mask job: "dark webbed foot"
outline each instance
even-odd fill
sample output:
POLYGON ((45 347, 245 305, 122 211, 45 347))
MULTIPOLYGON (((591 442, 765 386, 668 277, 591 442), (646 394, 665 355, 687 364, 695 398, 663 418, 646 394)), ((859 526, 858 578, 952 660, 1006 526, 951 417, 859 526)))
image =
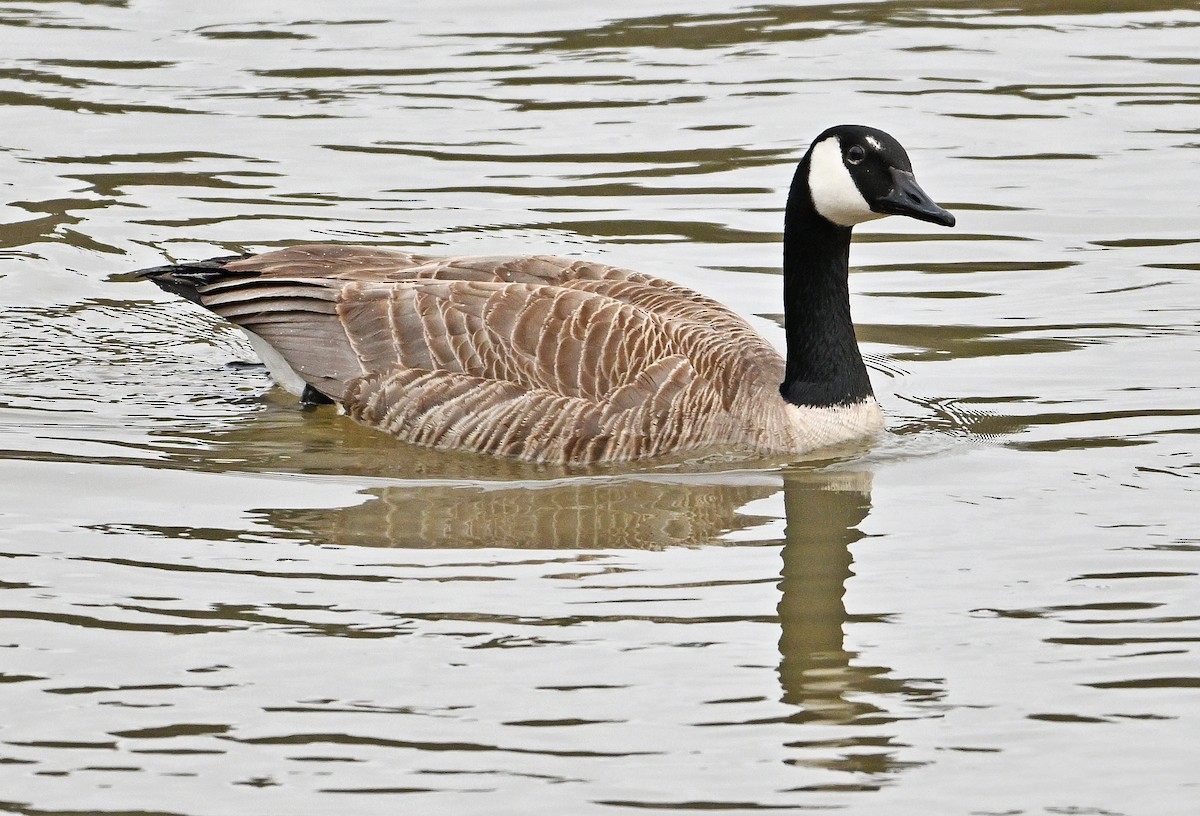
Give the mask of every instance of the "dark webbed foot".
POLYGON ((322 405, 333 404, 334 401, 308 384, 307 383, 300 398, 300 403, 303 408, 307 409, 322 405))

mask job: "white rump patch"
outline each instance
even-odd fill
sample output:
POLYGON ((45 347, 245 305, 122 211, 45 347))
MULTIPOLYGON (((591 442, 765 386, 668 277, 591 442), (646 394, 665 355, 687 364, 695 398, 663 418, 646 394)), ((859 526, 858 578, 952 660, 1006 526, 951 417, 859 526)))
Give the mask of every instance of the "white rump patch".
POLYGON ((301 396, 307 383, 299 376, 281 354, 261 337, 247 330, 242 329, 256 354, 267 367, 271 377, 276 383, 295 396, 301 396))
POLYGON ((846 227, 884 216, 879 213, 873 212, 857 187, 843 161, 840 144, 837 136, 832 136, 814 145, 811 155, 808 181, 814 205, 819 214, 833 223, 846 227))

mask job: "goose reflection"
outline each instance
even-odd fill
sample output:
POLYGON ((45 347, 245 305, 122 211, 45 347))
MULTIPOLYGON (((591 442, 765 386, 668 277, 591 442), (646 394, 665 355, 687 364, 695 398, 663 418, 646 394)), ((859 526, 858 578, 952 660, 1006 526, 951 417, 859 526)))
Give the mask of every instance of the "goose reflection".
MULTIPOLYGON (((936 683, 896 678, 889 667, 870 665, 845 645, 844 630, 849 621, 843 598, 852 563, 850 547, 864 537, 860 527, 871 512, 872 473, 841 470, 846 460, 817 461, 783 467, 711 469, 705 474, 687 466, 647 472, 549 476, 523 467, 415 451, 374 474, 393 482, 364 490, 365 501, 353 507, 255 510, 268 525, 298 540, 332 545, 430 549, 487 548, 587 550, 647 549, 728 544, 733 532, 762 544, 781 544, 782 566, 778 607, 780 700, 789 710, 783 719, 798 726, 787 746, 798 753, 787 762, 861 774, 879 774, 903 768, 888 724, 900 719, 899 707, 930 701, 940 692, 936 683), (778 537, 778 504, 758 515, 753 510, 755 501, 777 497, 781 490, 786 521, 782 542, 778 537), (810 725, 840 726, 831 731, 806 729, 810 725)), ((350 460, 357 461, 358 444, 339 438, 336 446, 322 442, 292 449, 291 464, 306 472, 323 471, 333 475, 350 460)), ((374 440, 362 440, 362 465, 380 461, 374 440)), ((270 461, 274 446, 267 444, 261 460, 270 461)))
MULTIPOLYGON (((850 547, 864 537, 860 527, 871 511, 871 473, 815 469, 808 465, 777 470, 736 470, 704 474, 636 475, 568 479, 458 482, 418 481, 368 490, 369 500, 356 507, 331 509, 277 509, 262 511, 271 525, 306 539, 339 545, 407 548, 650 549, 723 543, 731 533, 768 525, 775 517, 745 512, 747 504, 782 493, 786 515, 778 612, 781 629, 778 671, 782 702, 795 708, 788 721, 849 724, 889 722, 896 719, 870 700, 897 694, 912 702, 930 697, 929 687, 892 678, 887 667, 865 665, 844 645, 844 629, 849 620, 843 600, 846 581, 852 576, 850 547)), ((878 765, 878 755, 863 763, 878 765)))
POLYGON ((265 510, 270 525, 315 540, 338 545, 433 549, 493 547, 521 549, 657 549, 714 542, 725 534, 769 522, 771 517, 740 513, 739 508, 778 491, 776 474, 752 472, 740 474, 712 474, 703 478, 642 477, 634 478, 587 478, 541 481, 441 484, 422 483, 368 489, 369 501, 354 508, 265 510))

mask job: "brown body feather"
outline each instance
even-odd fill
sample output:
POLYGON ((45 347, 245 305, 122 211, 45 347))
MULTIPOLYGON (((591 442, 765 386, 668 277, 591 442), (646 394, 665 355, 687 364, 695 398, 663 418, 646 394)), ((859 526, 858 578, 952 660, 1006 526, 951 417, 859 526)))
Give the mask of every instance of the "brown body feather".
MULTIPOLYGON (((436 258, 381 248, 309 244, 210 266, 193 299, 269 344, 305 383, 342 405, 352 417, 414 444, 562 464, 621 461, 714 448, 761 453, 798 453, 869 433, 882 424, 875 402, 837 408, 807 409, 788 404, 778 395, 785 364, 779 353, 743 320, 718 302, 671 282, 620 268, 550 256, 436 258)), ((147 275, 165 286, 172 272, 153 270, 147 275)))

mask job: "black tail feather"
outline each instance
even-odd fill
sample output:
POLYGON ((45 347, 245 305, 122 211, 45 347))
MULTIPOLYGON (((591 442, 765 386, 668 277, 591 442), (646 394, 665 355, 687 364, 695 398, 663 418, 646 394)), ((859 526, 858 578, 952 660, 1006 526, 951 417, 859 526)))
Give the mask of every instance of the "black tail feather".
POLYGON ((198 289, 219 279, 226 274, 224 267, 226 263, 251 257, 247 254, 218 257, 200 261, 166 265, 138 270, 132 273, 135 278, 150 280, 164 290, 180 296, 194 303, 201 304, 198 289))

